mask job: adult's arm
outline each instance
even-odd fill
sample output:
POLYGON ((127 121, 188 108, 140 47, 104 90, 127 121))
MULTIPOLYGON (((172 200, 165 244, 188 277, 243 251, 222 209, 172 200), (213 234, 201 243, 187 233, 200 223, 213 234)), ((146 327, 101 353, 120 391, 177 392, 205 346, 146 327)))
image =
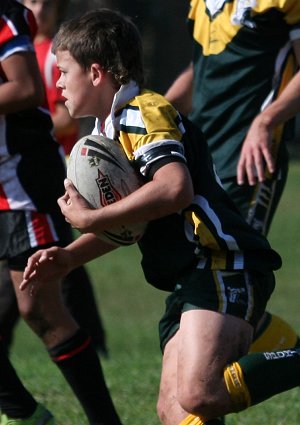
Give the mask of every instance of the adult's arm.
POLYGON ((193 80, 193 67, 192 62, 177 78, 173 83, 168 90, 165 95, 166 98, 178 111, 187 116, 191 112, 192 104, 193 80))

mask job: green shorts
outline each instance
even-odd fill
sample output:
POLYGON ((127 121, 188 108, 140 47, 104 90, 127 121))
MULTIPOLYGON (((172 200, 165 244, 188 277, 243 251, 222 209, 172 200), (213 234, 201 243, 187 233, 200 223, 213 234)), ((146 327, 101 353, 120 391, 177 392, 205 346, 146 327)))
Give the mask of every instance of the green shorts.
POLYGON ((179 329, 181 314, 186 311, 196 309, 204 309, 232 315, 243 319, 250 323, 254 328, 264 312, 268 301, 275 287, 275 280, 273 272, 264 274, 254 271, 217 271, 198 269, 194 269, 180 278, 173 293, 166 298, 166 310, 159 324, 160 345, 163 352, 166 344, 177 331, 179 329))

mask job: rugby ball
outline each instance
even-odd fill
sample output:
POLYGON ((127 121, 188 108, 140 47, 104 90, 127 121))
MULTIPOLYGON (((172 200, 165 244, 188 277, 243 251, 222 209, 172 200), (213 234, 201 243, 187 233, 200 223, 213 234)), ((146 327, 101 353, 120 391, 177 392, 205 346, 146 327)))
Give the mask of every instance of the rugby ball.
MULTIPOLYGON (((87 135, 78 140, 71 151, 67 168, 67 177, 71 180, 78 191, 93 208, 102 208, 120 200, 139 188, 142 184, 142 180, 132 166, 120 144, 117 140, 113 140, 100 135, 87 135)), ((146 223, 139 223, 106 230, 96 235, 101 239, 115 246, 124 246, 133 244, 141 238, 146 228, 146 223)))

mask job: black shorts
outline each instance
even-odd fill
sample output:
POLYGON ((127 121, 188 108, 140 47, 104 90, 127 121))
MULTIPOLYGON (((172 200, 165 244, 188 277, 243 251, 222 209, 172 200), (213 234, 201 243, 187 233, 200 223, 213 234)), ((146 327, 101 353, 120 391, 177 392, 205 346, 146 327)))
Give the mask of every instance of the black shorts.
POLYGON ((189 310, 202 309, 214 311, 235 316, 245 320, 255 327, 265 310, 267 302, 275 287, 275 281, 274 274, 271 272, 264 274, 256 272, 243 271, 217 271, 198 269, 194 269, 180 278, 173 293, 166 300, 166 311, 160 322, 159 327, 160 342, 162 351, 167 343, 179 328, 182 313, 189 310))
POLYGON ((66 222, 64 217, 60 212, 48 214, 33 212, 35 211, 0 211, 0 260, 6 260, 10 269, 20 271, 25 269, 29 256, 39 249, 55 245, 64 246, 68 244, 72 241, 72 231, 70 225, 66 222))

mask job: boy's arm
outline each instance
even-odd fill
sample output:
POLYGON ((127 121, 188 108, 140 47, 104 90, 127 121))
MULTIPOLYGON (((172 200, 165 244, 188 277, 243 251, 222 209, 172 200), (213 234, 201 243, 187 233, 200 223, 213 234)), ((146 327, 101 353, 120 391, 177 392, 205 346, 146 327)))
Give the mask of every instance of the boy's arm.
POLYGON ((139 189, 117 202, 111 204, 100 209, 92 209, 79 194, 69 179, 65 181, 66 194, 58 200, 59 205, 63 214, 71 225, 82 233, 100 233, 108 229, 116 228, 123 225, 128 225, 136 223, 147 222, 175 213, 187 207, 191 202, 193 198, 193 188, 190 175, 186 165, 180 162, 170 162, 157 170, 154 175, 152 180, 142 185, 139 189))
POLYGON ((24 271, 23 280, 20 286, 20 290, 24 290, 29 284, 40 283, 62 278, 72 270, 92 260, 116 249, 116 247, 104 242, 92 234, 86 234, 81 236, 66 247, 65 248, 53 247, 38 251, 29 258, 27 266, 24 271))
POLYGON ((193 189, 189 172, 184 163, 176 162, 171 162, 157 170, 152 180, 136 191, 119 201, 100 209, 92 209, 68 179, 65 183, 66 191, 65 195, 58 200, 60 207, 68 222, 84 234, 65 248, 54 247, 39 251, 30 257, 28 264, 24 272, 24 278, 20 286, 21 291, 31 284, 38 283, 63 277, 73 269, 116 248, 104 242, 96 237, 93 232, 99 233, 103 230, 137 222, 147 222, 176 212, 186 207, 191 203, 193 196, 193 189))
MULTIPOLYGON (((238 184, 244 184, 247 180, 250 185, 254 185, 258 179, 261 183, 265 178, 265 163, 269 172, 272 173, 275 171, 275 166, 274 159, 271 152, 271 142, 273 130, 277 125, 282 124, 297 114, 300 110, 300 71, 298 71, 277 99, 273 102, 255 118, 250 127, 243 145, 237 169, 237 178, 238 184)), ((295 40, 293 44, 294 49, 298 64, 300 65, 300 40, 295 40)))
POLYGON ((0 85, 0 114, 7 114, 12 113, 42 105, 44 102, 44 89, 38 66, 36 59, 35 53, 31 52, 18 52, 1 61, 1 67, 7 81, 6 81, 0 85))

